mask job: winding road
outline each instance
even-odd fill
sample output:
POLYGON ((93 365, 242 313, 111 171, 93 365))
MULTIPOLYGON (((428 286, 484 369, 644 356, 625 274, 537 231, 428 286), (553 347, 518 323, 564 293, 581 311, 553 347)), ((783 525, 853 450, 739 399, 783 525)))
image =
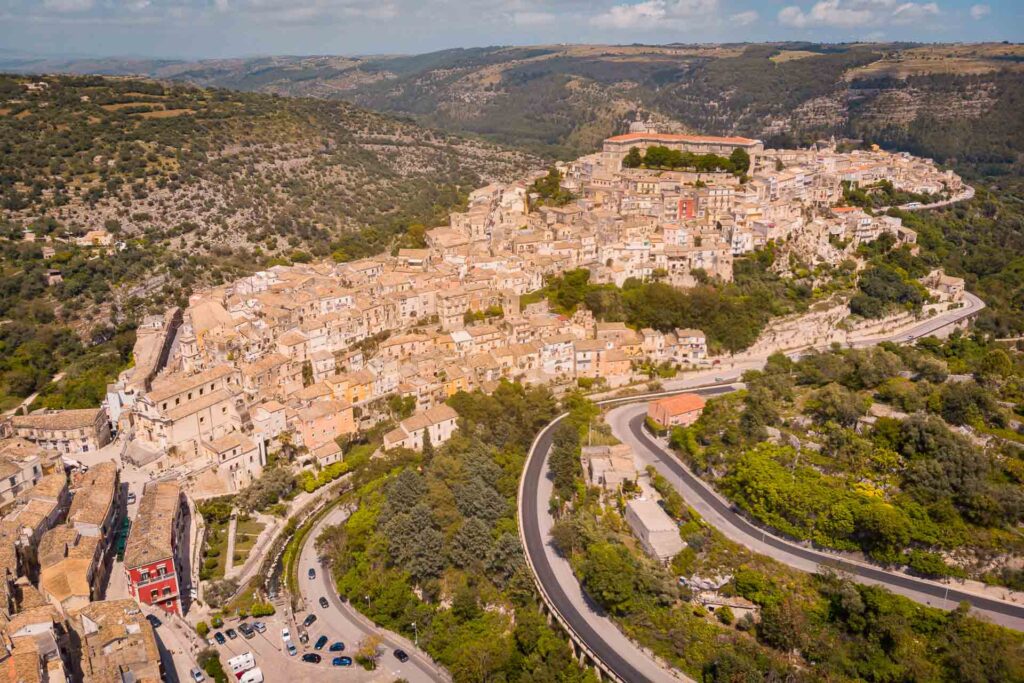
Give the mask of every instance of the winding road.
MULTIPOLYGON (((554 522, 548 506, 552 488, 547 465, 554 427, 565 415, 561 415, 541 430, 531 447, 520 483, 518 503, 520 537, 538 589, 552 614, 568 633, 575 647, 606 675, 615 680, 657 682, 687 680, 683 674, 665 664, 625 636, 610 619, 584 592, 567 561, 554 550, 549 535, 554 522)), ((1005 625, 1024 630, 1024 607, 960 591, 940 584, 805 548, 766 533, 730 510, 730 505, 695 477, 642 430, 644 404, 612 413, 629 417, 624 424, 612 425, 619 439, 634 446, 639 456, 657 467, 679 488, 687 502, 729 538, 800 569, 813 572, 822 564, 841 569, 860 581, 881 585, 919 601, 939 607, 953 606, 961 600, 968 600, 976 610, 1005 625), (639 423, 639 434, 632 428, 639 423)), ((736 390, 736 380, 745 370, 762 367, 767 356, 736 360, 728 370, 720 368, 665 382, 666 392, 597 401, 602 407, 634 403, 686 390, 707 396, 736 390)), ((851 347, 867 347, 887 341, 905 342, 929 335, 978 313, 985 303, 966 291, 962 306, 890 334, 852 340, 851 347)), ((787 355, 798 356, 811 348, 788 350, 787 355)))
POLYGON ((809 572, 828 567, 841 571, 859 582, 880 585, 923 604, 944 609, 953 609, 962 601, 968 601, 976 613, 1004 626, 1024 631, 1024 606, 959 590, 949 585, 916 577, 897 571, 892 571, 832 553, 816 550, 776 536, 751 523, 733 509, 729 502, 693 473, 645 429, 646 402, 613 409, 608 416, 608 421, 616 437, 633 448, 642 466, 652 465, 674 485, 686 501, 709 523, 729 538, 756 552, 766 555, 792 567, 809 572))

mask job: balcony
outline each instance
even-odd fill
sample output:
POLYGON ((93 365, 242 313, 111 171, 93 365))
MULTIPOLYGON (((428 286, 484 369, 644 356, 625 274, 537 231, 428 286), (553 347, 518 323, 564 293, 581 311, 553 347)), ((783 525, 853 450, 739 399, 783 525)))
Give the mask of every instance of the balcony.
POLYGON ((150 576, 144 579, 141 579, 135 583, 136 587, 141 589, 142 587, 170 579, 176 579, 176 572, 170 572, 162 575, 158 575, 150 576))

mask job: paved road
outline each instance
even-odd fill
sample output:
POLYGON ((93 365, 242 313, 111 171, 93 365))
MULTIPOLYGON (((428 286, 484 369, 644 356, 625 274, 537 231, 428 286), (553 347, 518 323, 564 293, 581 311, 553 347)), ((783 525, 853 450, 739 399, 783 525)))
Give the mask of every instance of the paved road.
MULTIPOLYGON (((346 653, 351 655, 360 641, 368 634, 374 633, 382 638, 384 651, 380 659, 381 666, 378 670, 388 671, 396 678, 403 678, 412 683, 430 683, 450 681, 450 677, 424 653, 416 648, 413 643, 389 631, 376 627, 346 602, 341 600, 337 594, 327 566, 322 565, 315 549, 315 540, 325 527, 343 522, 351 512, 346 507, 338 506, 326 515, 307 536, 300 556, 298 569, 300 590, 308 613, 317 614, 318 621, 309 628, 311 645, 320 634, 327 635, 332 641, 341 640, 347 645, 346 653), (403 649, 410 657, 407 662, 401 664, 393 655, 394 649, 403 649), (320 608, 319 597, 327 597, 329 604, 327 609, 320 608), (316 578, 311 580, 307 576, 311 568, 316 571, 316 578)), ((295 615, 297 621, 304 617, 304 613, 295 615)))
POLYGON ((816 550, 775 536, 748 522, 746 518, 734 511, 729 502, 696 476, 644 428, 645 402, 616 408, 609 413, 608 421, 615 436, 632 447, 642 466, 651 464, 673 484, 684 498, 709 523, 729 538, 756 552, 767 555, 794 568, 811 572, 825 566, 840 570, 861 582, 880 585, 923 604, 946 609, 955 608, 960 601, 968 601, 979 615, 1016 630, 1024 630, 1024 606, 969 593, 948 585, 911 576, 901 572, 886 570, 870 564, 851 560, 840 555, 816 550))
MULTIPOLYGON (((518 501, 520 534, 527 558, 545 600, 576 642, 582 644, 611 674, 624 681, 669 681, 683 679, 681 673, 661 663, 625 636, 586 596, 566 560, 556 553, 549 542, 553 521, 548 507, 552 486, 548 478, 547 457, 551 444, 553 428, 559 417, 542 430, 531 448, 521 481, 518 501)), ((719 367, 663 382, 667 391, 686 389, 707 395, 732 391, 737 385, 733 384, 745 370, 763 367, 767 354, 756 357, 738 358, 728 368, 719 367)), ((930 335, 940 329, 977 313, 986 305, 975 295, 965 292, 963 304, 960 308, 945 312, 894 334, 867 336, 852 341, 851 346, 868 347, 885 341, 904 342, 930 335)), ((899 586, 903 579, 897 578, 887 583, 906 595, 910 589, 899 586)), ((798 356, 812 346, 788 350, 788 355, 798 356)), ((804 560, 808 569, 817 566, 818 560, 804 560)), ((957 591, 950 590, 948 600, 959 600, 957 591)), ((598 402, 608 406, 624 400, 612 400, 598 402)), ((980 604, 978 597, 972 596, 972 604, 980 604)), ((863 581, 871 580, 865 568, 863 581)), ((882 579, 888 578, 886 573, 878 569, 882 579)))
MULTIPOLYGON (((553 437, 553 428, 562 418, 560 417, 544 428, 535 441, 521 483, 519 502, 520 532, 527 556, 542 591, 564 623, 604 666, 621 680, 658 682, 688 680, 682 673, 660 662, 624 635, 612 621, 588 597, 575 577, 567 560, 558 554, 549 540, 553 522, 548 505, 553 485, 547 474, 547 460, 553 437)), ((731 387, 714 387, 695 391, 709 395, 728 392, 731 387)))

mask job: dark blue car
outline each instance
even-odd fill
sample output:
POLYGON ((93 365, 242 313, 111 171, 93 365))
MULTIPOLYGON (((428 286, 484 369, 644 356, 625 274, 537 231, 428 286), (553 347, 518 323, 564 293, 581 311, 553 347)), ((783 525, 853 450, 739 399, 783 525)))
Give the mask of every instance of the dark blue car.
POLYGON ((347 656, 340 656, 332 659, 332 666, 339 667, 344 667, 352 665, 352 658, 347 656))
POLYGON ((340 652, 345 650, 345 643, 338 641, 331 644, 329 650, 331 652, 340 652))

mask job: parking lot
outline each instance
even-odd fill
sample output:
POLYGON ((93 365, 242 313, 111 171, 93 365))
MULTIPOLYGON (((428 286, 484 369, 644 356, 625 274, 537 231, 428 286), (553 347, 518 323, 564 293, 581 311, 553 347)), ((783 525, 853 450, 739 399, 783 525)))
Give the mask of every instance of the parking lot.
MULTIPOLYGON (((258 619, 267 626, 265 633, 254 632, 252 639, 245 639, 238 630, 239 620, 228 621, 219 631, 224 634, 229 627, 239 633, 236 639, 227 639, 223 645, 213 644, 221 654, 222 662, 227 670, 228 659, 247 652, 252 652, 258 666, 263 672, 265 680, 271 683, 286 681, 290 683, 303 683, 324 680, 326 675, 331 680, 344 680, 372 682, 385 681, 389 683, 402 675, 397 669, 400 664, 388 651, 379 660, 377 670, 370 672, 355 664, 345 667, 332 667, 331 660, 337 656, 353 657, 359 642, 348 642, 339 634, 334 633, 319 620, 308 628, 309 640, 305 645, 299 642, 297 624, 286 621, 278 614, 270 617, 258 619), (288 656, 281 635, 281 629, 286 626, 290 629, 291 639, 298 651, 295 656, 288 656), (323 658, 319 665, 302 661, 302 655, 314 651, 323 658), (314 644, 321 635, 327 636, 328 642, 321 651, 314 650, 314 644), (329 652, 330 644, 337 641, 345 642, 344 652, 329 652)), ((244 620, 251 624, 254 620, 244 620)))

